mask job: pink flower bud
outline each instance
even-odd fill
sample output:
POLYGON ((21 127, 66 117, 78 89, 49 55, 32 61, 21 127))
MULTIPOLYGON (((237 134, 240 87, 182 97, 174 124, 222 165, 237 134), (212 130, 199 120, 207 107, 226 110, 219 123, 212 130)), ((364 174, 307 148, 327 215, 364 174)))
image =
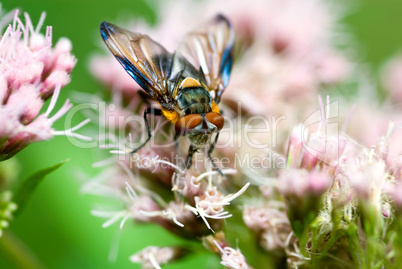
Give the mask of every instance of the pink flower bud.
POLYGON ((52 44, 50 44, 46 43, 45 37, 43 35, 39 34, 32 34, 29 41, 29 46, 32 51, 39 51, 46 48, 52 44))
POLYGON ((77 61, 75 57, 72 55, 68 53, 62 53, 64 54, 60 54, 56 59, 53 68, 55 70, 63 70, 68 73, 71 73, 71 71, 75 66, 77 61))
POLYGON ((71 41, 67 38, 60 38, 56 44, 55 47, 55 53, 58 54, 68 54, 70 53, 72 49, 72 45, 71 41))
POLYGON ((331 177, 324 172, 314 171, 309 172, 303 169, 288 169, 280 172, 278 180, 278 188, 281 193, 285 196, 294 196, 300 198, 311 194, 319 196, 323 194, 329 186, 331 182, 331 177))
POLYGON ((51 126, 51 123, 47 117, 43 114, 41 114, 41 115, 34 120, 34 121, 27 125, 25 129, 30 135, 30 142, 36 142, 48 140, 52 138, 53 136, 53 130, 51 126))
POLYGON ((12 92, 7 101, 7 106, 12 107, 16 107, 20 106, 23 107, 23 111, 21 111, 20 119, 21 123, 26 124, 32 121, 39 113, 43 105, 43 100, 39 97, 38 92, 38 87, 31 84, 27 84, 20 87, 18 91, 12 92))
MULTIPOLYGON (((31 61, 27 63, 21 63, 17 66, 13 67, 16 68, 16 69, 14 74, 10 74, 9 79, 10 82, 11 80, 11 87, 16 88, 21 86, 24 85, 22 84, 39 82, 40 81, 44 66, 42 62, 36 61, 31 61)), ((22 55, 19 57, 31 57, 31 55, 22 55)))
POLYGON ((70 82, 70 78, 69 74, 65 71, 61 70, 55 70, 46 78, 44 82, 43 87, 41 90, 41 97, 46 100, 48 98, 53 94, 54 89, 58 86, 63 87, 69 83, 70 82))
POLYGON ((331 177, 328 173, 320 171, 311 171, 309 175, 309 181, 308 188, 309 190, 317 195, 320 195, 327 191, 332 181, 331 177))

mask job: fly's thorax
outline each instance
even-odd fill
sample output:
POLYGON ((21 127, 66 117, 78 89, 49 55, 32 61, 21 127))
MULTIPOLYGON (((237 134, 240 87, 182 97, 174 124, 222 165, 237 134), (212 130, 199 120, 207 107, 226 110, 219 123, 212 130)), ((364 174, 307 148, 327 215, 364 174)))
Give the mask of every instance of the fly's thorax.
POLYGON ((178 105, 185 115, 194 114, 204 114, 212 111, 212 99, 210 94, 205 88, 201 87, 194 87, 182 89, 177 95, 175 99, 176 99, 178 105))
POLYGON ((211 95, 203 85, 199 81, 187 76, 182 82, 179 87, 178 93, 175 97, 178 107, 182 110, 182 115, 175 123, 175 127, 177 135, 184 135, 188 137, 192 145, 199 148, 203 147, 207 143, 209 142, 212 135, 222 129, 224 121, 223 116, 219 114, 219 110, 213 101, 211 95))

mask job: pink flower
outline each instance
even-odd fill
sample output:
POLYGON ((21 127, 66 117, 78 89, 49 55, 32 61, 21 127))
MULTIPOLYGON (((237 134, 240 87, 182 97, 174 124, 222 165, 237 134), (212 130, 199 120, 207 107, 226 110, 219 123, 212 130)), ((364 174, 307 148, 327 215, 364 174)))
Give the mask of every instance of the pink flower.
POLYGON ((382 191, 389 176, 387 172, 387 168, 385 162, 382 160, 377 158, 372 150, 370 151, 367 149, 362 151, 361 155, 357 157, 354 161, 351 161, 345 164, 343 169, 345 174, 348 178, 352 187, 354 188, 359 198, 366 200, 371 201, 379 207, 380 206, 382 191))
POLYGON ((331 176, 327 173, 313 170, 309 172, 303 169, 288 169, 280 172, 277 185, 278 189, 284 196, 289 197, 296 197, 300 199, 309 195, 319 196, 326 192, 331 184, 332 180, 331 176))
POLYGON ((208 229, 212 229, 211 225, 208 223, 207 218, 218 220, 223 219, 229 218, 233 215, 228 212, 229 211, 224 211, 224 207, 231 204, 229 203, 238 197, 246 191, 250 184, 248 183, 236 193, 224 196, 216 187, 208 187, 204 193, 199 196, 194 197, 195 205, 194 207, 189 205, 186 208, 192 211, 196 216, 200 216, 205 223, 208 229))
POLYGON ((102 227, 107 228, 120 220, 120 229, 122 229, 126 221, 129 219, 135 220, 141 222, 149 222, 155 217, 148 214, 144 214, 144 212, 152 212, 160 210, 159 205, 155 202, 150 194, 146 192, 141 192, 134 190, 132 186, 127 182, 132 180, 132 175, 130 171, 123 169, 123 171, 112 169, 106 171, 97 177, 97 180, 87 183, 82 190, 86 193, 99 194, 108 198, 119 199, 125 204, 123 209, 110 210, 110 209, 105 210, 99 209, 90 211, 93 215, 108 219, 103 223, 102 227), (112 178, 118 182, 107 182, 112 178))
POLYGON ((250 207, 246 208, 243 212, 243 219, 246 225, 252 230, 256 231, 260 239, 260 243, 262 247, 268 250, 283 249, 286 247, 286 242, 288 237, 291 232, 291 228, 285 209, 285 205, 278 201, 272 201, 265 204, 261 207, 250 207))
POLYGON ((140 263, 144 269, 162 268, 159 266, 165 264, 174 259, 180 252, 178 248, 170 247, 162 247, 150 246, 131 256, 130 257, 130 261, 134 263, 140 263))
POLYGON ((214 241, 214 242, 216 246, 219 250, 221 254, 221 259, 222 259, 221 263, 222 265, 231 269, 253 269, 247 263, 245 258, 239 249, 234 249, 230 247, 227 246, 222 248, 217 241, 214 241))
MULTIPOLYGON (((14 15, 13 23, 9 25, 0 40, 0 119, 2 127, 0 133, 0 160, 8 159, 31 143, 50 139, 57 134, 73 135, 75 130, 83 125, 86 121, 71 129, 62 132, 53 130, 52 124, 69 110, 72 106, 67 100, 60 110, 51 116, 61 88, 70 82, 69 75, 76 62, 75 58, 71 54, 71 43, 66 39, 61 39, 52 49, 52 27, 47 26, 45 36, 39 32, 42 26, 41 22, 35 29, 27 13, 25 15, 26 21, 25 25, 18 17, 18 9, 14 15), (39 114, 45 100, 52 97, 46 113, 39 114)), ((44 13, 39 21, 44 22, 44 13)), ((84 139, 90 138, 80 136, 84 139)))

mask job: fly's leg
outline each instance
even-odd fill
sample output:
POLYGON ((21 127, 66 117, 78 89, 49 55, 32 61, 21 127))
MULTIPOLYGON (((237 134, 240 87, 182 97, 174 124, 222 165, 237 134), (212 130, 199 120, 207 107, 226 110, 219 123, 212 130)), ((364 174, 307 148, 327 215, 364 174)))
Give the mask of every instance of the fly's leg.
POLYGON ((148 137, 145 142, 135 149, 131 151, 131 154, 133 154, 137 152, 139 150, 150 140, 152 136, 151 134, 151 130, 147 119, 147 115, 150 114, 156 116, 160 116, 162 115, 162 111, 159 109, 148 107, 144 112, 144 119, 146 126, 148 137))
POLYGON ((178 153, 179 147, 179 143, 180 135, 179 135, 176 133, 174 137, 174 141, 176 153, 178 153))
POLYGON ((211 155, 214 149, 219 137, 219 132, 218 132, 215 137, 215 138, 208 151, 208 157, 210 160, 214 168, 222 177, 224 176, 220 168, 218 168, 218 167, 214 161, 211 155))
POLYGON ((179 141, 181 137, 176 133, 175 132, 174 138, 175 154, 174 152, 175 156, 174 158, 176 163, 177 164, 181 165, 182 164, 181 159, 179 156, 179 141))
POLYGON ((189 169, 192 165, 192 157, 195 152, 197 152, 197 148, 191 145, 190 146, 188 151, 188 155, 186 159, 185 165, 185 169, 189 169))

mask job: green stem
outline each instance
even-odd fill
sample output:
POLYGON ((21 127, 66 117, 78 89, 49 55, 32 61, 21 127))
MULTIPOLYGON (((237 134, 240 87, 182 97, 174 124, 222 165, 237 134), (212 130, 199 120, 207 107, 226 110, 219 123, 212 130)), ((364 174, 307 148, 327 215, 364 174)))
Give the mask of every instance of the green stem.
POLYGON ((311 252, 314 257, 315 255, 317 250, 318 244, 318 229, 316 228, 312 228, 312 248, 311 252))
MULTIPOLYGON (((360 262, 357 253, 358 252, 356 247, 355 244, 354 240, 349 236, 348 235, 349 247, 351 256, 356 268, 359 268, 360 266, 360 262)), ((362 259, 364 258, 361 255, 362 259)))
POLYGON ((329 241, 328 242, 325 246, 323 250, 319 256, 317 258, 318 260, 325 256, 326 254, 337 241, 343 236, 343 232, 333 231, 329 241))
POLYGON ((384 258, 385 250, 379 242, 382 236, 381 236, 384 231, 385 226, 384 221, 381 210, 375 206, 371 203, 367 203, 363 201, 360 201, 360 210, 361 208, 363 226, 366 237, 366 252, 365 254, 366 258, 367 268, 376 268, 380 264, 384 264, 384 258))
POLYGON ((356 227, 352 225, 350 225, 346 230, 347 232, 349 243, 350 252, 352 256, 353 261, 354 261, 356 268, 367 268, 366 265, 366 257, 364 252, 361 246, 359 240, 358 242, 356 227), (361 261, 360 261, 358 257, 361 257, 361 261))
POLYGON ((34 254, 30 251, 28 247, 11 232, 9 230, 5 230, 0 240, 0 248, 1 252, 6 254, 4 256, 8 258, 11 263, 15 265, 15 268, 28 269, 41 269, 45 268, 45 267, 34 254))
POLYGON ((306 229, 305 228, 302 235, 300 239, 300 248, 301 254, 305 257, 309 257, 309 255, 306 248, 306 245, 309 238, 309 232, 308 225, 306 229))
POLYGON ((368 269, 370 268, 374 268, 374 266, 377 254, 375 245, 376 245, 374 240, 376 240, 371 236, 370 235, 367 239, 366 251, 367 267, 368 269))
POLYGON ((318 256, 317 250, 319 245, 319 229, 315 227, 313 228, 312 229, 312 243, 311 258, 311 262, 312 268, 318 268, 318 261, 319 259, 317 258, 318 256))

